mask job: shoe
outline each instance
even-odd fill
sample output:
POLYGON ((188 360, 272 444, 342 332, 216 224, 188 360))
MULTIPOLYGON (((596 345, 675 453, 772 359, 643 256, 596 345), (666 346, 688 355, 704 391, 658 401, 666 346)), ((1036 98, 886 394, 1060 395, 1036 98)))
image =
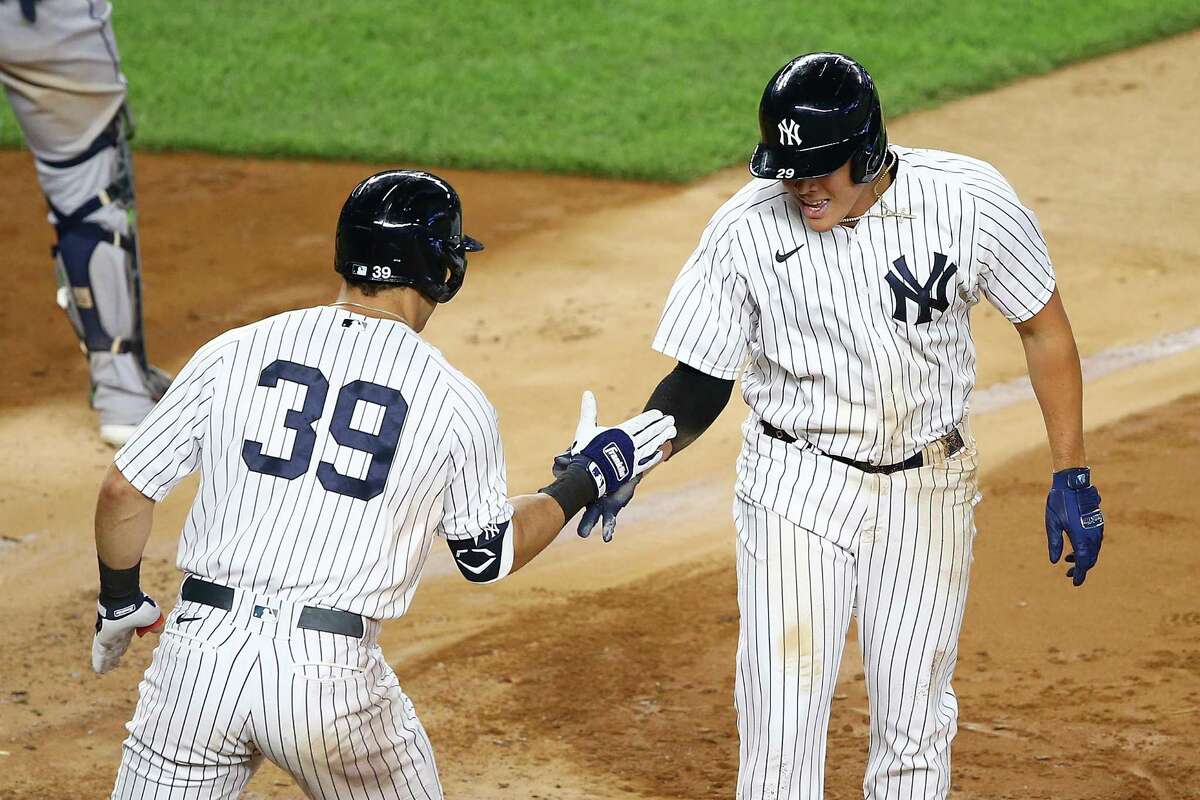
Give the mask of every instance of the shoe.
POLYGON ((99 428, 99 435, 101 440, 107 444, 115 448, 119 448, 123 446, 137 429, 137 425, 121 424, 111 424, 101 424, 99 428))

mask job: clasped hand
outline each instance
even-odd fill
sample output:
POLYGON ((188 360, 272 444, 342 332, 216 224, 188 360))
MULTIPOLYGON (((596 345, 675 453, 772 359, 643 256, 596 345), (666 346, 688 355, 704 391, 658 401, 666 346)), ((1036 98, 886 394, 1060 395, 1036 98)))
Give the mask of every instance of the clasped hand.
POLYGON ((673 417, 656 410, 647 411, 609 429, 596 424, 597 411, 595 396, 589 391, 585 391, 581 402, 581 414, 574 441, 569 449, 555 458, 551 469, 557 478, 572 462, 582 456, 590 459, 589 471, 597 482, 599 497, 585 509, 578 527, 580 537, 587 537, 597 522, 603 517, 603 537, 606 542, 613 538, 617 515, 632 499, 634 490, 642 475, 662 460, 662 446, 677 435, 673 417), (628 469, 622 467, 622 463, 633 465, 628 469), (615 444, 622 456, 617 458, 615 444))

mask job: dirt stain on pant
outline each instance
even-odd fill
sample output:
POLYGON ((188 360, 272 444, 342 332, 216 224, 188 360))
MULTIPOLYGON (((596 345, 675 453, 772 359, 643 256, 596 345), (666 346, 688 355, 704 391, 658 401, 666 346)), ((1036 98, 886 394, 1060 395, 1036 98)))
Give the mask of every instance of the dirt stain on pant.
POLYGON ((818 685, 823 669, 820 649, 815 647, 812 629, 809 624, 799 623, 787 626, 782 644, 785 675, 789 678, 799 678, 801 686, 804 686, 803 679, 810 679, 810 683, 814 688, 818 685))

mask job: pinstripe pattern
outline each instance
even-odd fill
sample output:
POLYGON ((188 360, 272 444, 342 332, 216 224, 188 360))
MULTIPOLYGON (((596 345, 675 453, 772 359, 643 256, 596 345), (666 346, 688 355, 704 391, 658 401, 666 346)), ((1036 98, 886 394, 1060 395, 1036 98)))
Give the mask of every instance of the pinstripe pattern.
MULTIPOLYGON (((323 306, 285 313, 224 334, 202 347, 181 371, 169 391, 114 459, 118 468, 139 491, 157 502, 198 466, 204 479, 181 533, 178 567, 185 572, 291 602, 349 610, 374 619, 397 618, 408 608, 434 534, 460 539, 478 535, 491 524, 512 518, 495 410, 476 386, 405 325, 323 306), (323 489, 316 474, 320 461, 330 462, 339 473, 363 479, 372 460, 370 453, 340 444, 328 433, 340 386, 362 379, 399 390, 409 406, 383 493, 367 502, 323 489), (256 385, 263 368, 280 358, 320 369, 330 386, 320 418, 313 424, 316 444, 307 472, 292 481, 249 470, 241 457, 244 440, 261 441, 263 454, 285 458, 293 452, 297 433, 285 426, 286 413, 303 405, 308 389, 286 379, 273 388, 256 385)), ((359 401, 351 427, 377 432, 383 408, 359 401)))
POLYGON ((159 501, 187 475, 199 468, 202 481, 180 536, 178 563, 180 570, 235 589, 235 607, 229 612, 191 602, 177 604, 142 683, 113 798, 236 798, 264 755, 291 774, 311 798, 441 798, 432 748, 411 704, 375 642, 380 620, 399 617, 408 609, 434 537, 471 538, 512 517, 496 414, 480 390, 407 326, 324 306, 279 315, 219 336, 196 353, 114 461, 123 474, 144 495, 159 501), (294 628, 304 605, 353 611, 366 618, 367 635, 360 639, 294 628), (341 424, 334 422, 346 386, 373 383, 377 402, 352 395, 341 424), (397 436, 394 449, 376 451, 390 418, 397 436), (282 380, 261 382, 281 361, 289 365, 282 380), (370 471, 377 457, 390 458, 385 478, 370 471), (379 491, 355 497, 353 482, 379 491), (303 464, 294 474, 278 464, 303 464))
POLYGON ((736 472, 739 596, 742 618, 735 692, 741 740, 738 797, 747 799, 821 798, 829 707, 850 615, 856 608, 871 702, 871 746, 863 793, 874 799, 945 798, 949 785, 949 753, 957 709, 950 683, 967 584, 975 503, 974 444, 966 422, 975 381, 975 352, 970 333, 969 310, 984 297, 1014 323, 1031 318, 1050 300, 1055 287, 1054 272, 1038 222, 999 173, 985 162, 950 153, 894 147, 899 171, 876 208, 854 226, 812 233, 785 187, 773 180, 752 180, 715 213, 671 290, 653 344, 655 349, 717 378, 742 378, 742 394, 750 409, 736 472), (957 427, 969 447, 945 463, 878 476, 841 463, 825 453, 878 465, 902 462, 957 427), (762 421, 799 439, 790 445, 762 433, 762 421))
POLYGON ((1054 275, 1040 227, 997 171, 982 162, 949 153, 893 148, 899 156, 899 176, 883 196, 889 206, 910 212, 915 219, 865 218, 853 230, 840 226, 819 235, 808 230, 789 196, 776 181, 752 180, 715 214, 671 291, 653 343, 655 349, 718 378, 742 378, 743 397, 754 412, 775 427, 806 439, 825 452, 878 464, 901 462, 952 429, 966 414, 975 377, 975 349, 970 337, 969 310, 984 295, 1013 322, 1028 319, 1048 301, 1054 289, 1054 275), (895 298, 885 278, 893 261, 903 255, 914 276, 923 283, 931 273, 936 252, 958 267, 949 293, 950 307, 923 326, 900 322, 892 318, 895 298), (780 264, 775 254, 800 250, 780 264))
POLYGON ((957 703, 950 683, 966 595, 974 532, 975 456, 973 448, 945 464, 898 472, 888 476, 865 475, 860 488, 869 499, 867 514, 837 513, 841 528, 834 537, 814 534, 739 494, 734 505, 741 618, 735 691, 741 747, 738 798, 821 798, 830 707, 851 615, 856 609, 871 709, 871 739, 863 796, 875 800, 946 798, 949 790, 949 748, 956 729, 957 703))
POLYGON ((195 603, 181 602, 174 609, 140 687, 140 700, 132 720, 112 798, 127 800, 157 798, 236 798, 265 756, 292 775, 310 798, 411 798, 433 800, 443 797, 430 742, 376 641, 379 623, 369 622, 363 640, 293 627, 301 607, 242 591, 230 612, 195 603), (275 613, 255 617, 255 604, 272 608, 275 613))

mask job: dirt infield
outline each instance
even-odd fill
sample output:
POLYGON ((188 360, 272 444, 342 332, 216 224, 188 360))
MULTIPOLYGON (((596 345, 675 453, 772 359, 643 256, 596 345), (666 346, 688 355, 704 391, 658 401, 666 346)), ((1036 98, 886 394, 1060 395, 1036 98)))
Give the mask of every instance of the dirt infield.
MULTIPOLYGON (((611 546, 564 535, 540 561, 497 587, 475 588, 446 572, 447 558, 437 551, 410 615, 386 629, 383 646, 431 734, 448 796, 496 798, 730 798, 738 759, 730 688, 737 629, 729 507, 742 404, 735 401, 707 437, 649 480, 611 546)), ((975 564, 956 680, 962 715, 954 752, 955 798, 1078 798, 1122 800, 1200 797, 1200 602, 1197 598, 1199 495, 1187 483, 1200 469, 1200 354, 1196 350, 1101 378, 1088 388, 1089 449, 1110 523, 1101 564, 1079 591, 1046 563, 1041 518, 1048 464, 1035 405, 1025 402, 975 419, 984 465, 975 564)), ((0 314, 0 690, 0 799, 105 797, 150 647, 138 642, 119 671, 96 679, 87 662, 95 575, 91 522, 96 485, 112 453, 95 439, 95 420, 83 400, 87 372, 59 309, 45 252, 50 236, 27 153, 0 152, 0 226, 10 283, 0 314)), ((444 173, 464 195, 467 230, 490 246, 473 263, 463 294, 436 314, 426 336, 482 387, 499 410, 514 493, 542 485, 548 460, 571 432, 580 388, 596 389, 603 420, 634 411, 670 362, 648 351, 648 341, 667 289, 708 216, 745 178, 736 168, 684 188, 515 174, 444 173)), ((1200 325, 1200 192, 1188 176, 1200 111, 1174 94, 1200 69, 1200 33, 1193 33, 896 121, 889 129, 894 142, 964 151, 996 163, 1041 217, 1084 355, 1200 325)), ((332 298, 332 228, 341 199, 373 165, 230 160, 196 155, 142 155, 138 160, 150 350, 158 364, 176 370, 198 345, 232 325, 332 298)), ((866 746, 864 690, 854 645, 847 649, 831 726, 829 798, 857 797, 866 746)), ((147 587, 166 603, 177 590, 173 545, 194 485, 188 482, 161 506, 144 569, 147 587)), ((973 318, 983 387, 1021 374, 1024 362, 1010 325, 982 306, 973 318)), ((253 779, 249 797, 292 798, 301 795, 280 771, 267 766, 253 779)))

